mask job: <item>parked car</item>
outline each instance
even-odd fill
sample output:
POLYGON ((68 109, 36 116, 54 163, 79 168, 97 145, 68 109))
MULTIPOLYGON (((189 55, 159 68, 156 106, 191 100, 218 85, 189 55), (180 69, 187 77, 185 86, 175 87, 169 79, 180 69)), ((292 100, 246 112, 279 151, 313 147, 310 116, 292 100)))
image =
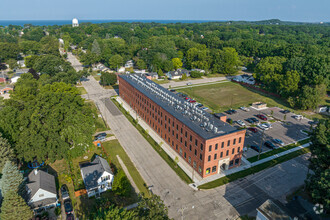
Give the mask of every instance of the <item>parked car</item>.
POLYGON ((259 120, 256 118, 251 118, 251 121, 252 119, 254 123, 259 123, 259 120))
POLYGON ((64 201, 64 206, 66 215, 67 214, 71 214, 73 211, 72 204, 70 199, 68 199, 64 201))
POLYGON ((246 125, 242 120, 238 120, 235 122, 241 126, 245 126, 246 125))
POLYGON ((187 85, 192 85, 192 83, 190 82, 188 82, 187 85))
POLYGON ((269 130, 269 127, 264 125, 265 124, 259 124, 256 126, 263 130, 269 130))
POLYGON ((240 109, 247 112, 251 110, 250 109, 246 107, 240 107, 240 109))
POLYGON ((196 103, 196 101, 191 99, 191 100, 188 101, 191 103, 196 103))
POLYGON ((189 101, 191 98, 189 97, 184 97, 186 98, 184 99, 189 101))
POLYGON ((230 118, 227 118, 226 122, 227 120, 227 123, 232 124, 233 122, 234 121, 230 118))
POLYGON ((226 112, 226 113, 231 115, 232 114, 238 113, 236 112, 238 111, 231 109, 224 112, 226 112))
POLYGON ((246 120, 246 121, 252 124, 254 123, 254 120, 252 118, 248 118, 244 120, 246 120))
POLYGON ((273 142, 282 146, 284 146, 284 142, 280 139, 273 139, 273 142))
POLYGON ((275 149, 277 147, 270 141, 266 141, 264 144, 265 146, 271 149, 275 149))
POLYGON ((256 116, 261 119, 266 121, 267 119, 267 117, 266 116, 262 114, 260 114, 256 115, 256 116))
POLYGON ((64 185, 62 185, 60 190, 62 199, 65 200, 69 198, 69 192, 67 187, 64 183, 64 185))
POLYGON ((284 114, 290 113, 290 111, 288 110, 282 110, 281 112, 284 114))
POLYGON ((96 135, 94 139, 94 141, 100 141, 105 139, 107 135, 106 133, 101 133, 97 135, 96 135))
POLYGON ((254 133, 257 133, 258 131, 255 127, 251 127, 247 129, 254 133))
POLYGON ((200 103, 195 106, 199 108, 203 107, 203 104, 200 104, 200 103))
POLYGON ((269 123, 262 123, 262 126, 266 128, 270 128, 268 129, 272 128, 271 124, 269 123))
POLYGON ((205 110, 210 109, 207 107, 203 107, 200 109, 205 110))
POLYGON ((261 153, 262 152, 262 148, 261 150, 260 147, 256 145, 251 145, 250 148, 256 151, 261 153))
POLYGON ((296 115, 293 117, 297 120, 299 120, 303 119, 303 116, 302 115, 296 115))
POLYGON ((188 97, 188 95, 186 94, 182 94, 182 97, 188 97))
POLYGON ((170 89, 170 92, 176 92, 176 90, 174 89, 170 89))

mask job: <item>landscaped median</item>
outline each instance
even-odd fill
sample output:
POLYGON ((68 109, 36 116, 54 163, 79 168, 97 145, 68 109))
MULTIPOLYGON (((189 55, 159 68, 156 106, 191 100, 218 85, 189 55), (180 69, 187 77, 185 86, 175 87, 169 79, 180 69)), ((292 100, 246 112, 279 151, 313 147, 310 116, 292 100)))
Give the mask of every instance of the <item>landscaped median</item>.
POLYGON ((148 132, 141 127, 136 120, 134 120, 132 116, 118 103, 116 99, 112 98, 113 103, 117 106, 117 107, 125 116, 131 123, 139 132, 149 143, 154 149, 167 163, 177 174, 182 180, 188 184, 192 183, 193 182, 190 178, 180 167, 176 165, 176 163, 159 145, 148 133, 148 132))
MULTIPOLYGON (((296 144, 292 144, 282 147, 276 149, 260 154, 260 156, 259 160, 272 156, 277 154, 294 148, 310 142, 310 139, 308 138, 297 142, 296 144)), ((258 161, 258 155, 252 157, 247 159, 248 161, 252 163, 258 161)))
POLYGON ((261 171, 265 169, 269 168, 294 158, 307 153, 310 152, 309 148, 307 147, 301 149, 282 156, 269 161, 255 166, 239 172, 223 177, 211 182, 198 186, 199 189, 209 189, 217 187, 247 176, 261 171))

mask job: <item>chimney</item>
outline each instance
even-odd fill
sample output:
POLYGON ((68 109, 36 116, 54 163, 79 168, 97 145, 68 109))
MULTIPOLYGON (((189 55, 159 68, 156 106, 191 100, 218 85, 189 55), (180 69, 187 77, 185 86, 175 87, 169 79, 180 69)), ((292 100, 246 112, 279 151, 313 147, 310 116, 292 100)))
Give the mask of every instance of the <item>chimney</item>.
POLYGON ((36 169, 34 169, 34 174, 37 175, 38 174, 38 170, 36 169))

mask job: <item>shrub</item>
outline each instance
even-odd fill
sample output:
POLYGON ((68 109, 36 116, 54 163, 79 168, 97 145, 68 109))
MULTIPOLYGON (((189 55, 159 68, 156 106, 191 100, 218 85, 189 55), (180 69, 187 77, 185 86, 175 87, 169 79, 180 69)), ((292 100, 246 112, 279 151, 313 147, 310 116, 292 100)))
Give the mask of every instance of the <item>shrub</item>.
POLYGON ((124 170, 119 170, 117 174, 114 178, 113 184, 112 187, 113 190, 116 195, 125 196, 129 196, 131 192, 131 187, 130 183, 128 179, 123 171, 124 170))

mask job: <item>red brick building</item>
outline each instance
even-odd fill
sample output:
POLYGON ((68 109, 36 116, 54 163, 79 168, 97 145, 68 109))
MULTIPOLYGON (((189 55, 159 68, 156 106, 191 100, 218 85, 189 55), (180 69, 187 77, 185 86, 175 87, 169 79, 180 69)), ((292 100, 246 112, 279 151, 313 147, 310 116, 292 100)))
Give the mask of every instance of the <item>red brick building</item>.
POLYGON ((238 130, 225 122, 225 118, 220 117, 220 119, 206 112, 195 107, 193 103, 190 103, 148 79, 135 74, 123 75, 119 76, 119 94, 122 99, 131 106, 144 121, 155 131, 161 136, 164 141, 168 144, 203 178, 215 174, 220 173, 222 169, 229 169, 240 165, 246 130, 238 130))

